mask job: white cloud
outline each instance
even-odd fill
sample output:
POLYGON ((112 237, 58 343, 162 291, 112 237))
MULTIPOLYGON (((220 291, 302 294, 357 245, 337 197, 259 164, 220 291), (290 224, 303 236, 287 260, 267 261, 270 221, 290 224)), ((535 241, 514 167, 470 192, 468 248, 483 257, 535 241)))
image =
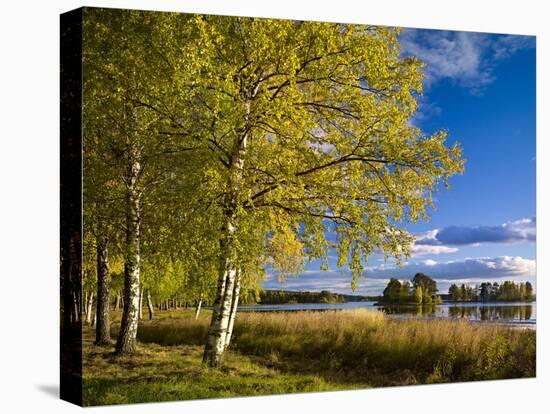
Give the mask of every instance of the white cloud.
POLYGON ((444 31, 413 29, 405 29, 401 37, 401 42, 403 54, 416 56, 426 64, 425 70, 427 74, 426 84, 428 86, 443 79, 448 79, 468 89, 473 93, 480 93, 486 85, 490 84, 494 79, 493 71, 496 64, 499 60, 509 57, 519 50, 534 47, 534 36, 500 35, 493 35, 484 33, 444 31))
POLYGON ((440 262, 433 260, 427 260, 419 262, 410 263, 401 267, 376 266, 365 269, 367 277, 376 278, 387 278, 391 277, 404 278, 411 278, 416 272, 425 272, 435 279, 478 279, 482 280, 500 278, 533 277, 536 272, 536 261, 531 259, 526 259, 519 256, 501 256, 497 257, 480 257, 440 262))
MULTIPOLYGON (((507 243, 532 242, 536 240, 536 219, 534 218, 525 218, 495 226, 450 226, 440 229, 435 229, 416 235, 416 239, 413 251, 415 249, 420 252, 427 252, 436 247, 441 247, 443 252, 451 246, 464 246, 468 245, 473 246, 482 243, 507 243)), ((437 254, 437 249, 433 249, 433 253, 437 254)))
POLYGON ((501 59, 509 57, 521 49, 525 49, 535 47, 535 38, 532 36, 504 35, 497 38, 493 44, 493 50, 495 59, 501 59))
POLYGON ((432 255, 447 254, 457 252, 459 248, 439 245, 422 245, 414 244, 411 249, 413 257, 417 256, 428 255, 432 255))

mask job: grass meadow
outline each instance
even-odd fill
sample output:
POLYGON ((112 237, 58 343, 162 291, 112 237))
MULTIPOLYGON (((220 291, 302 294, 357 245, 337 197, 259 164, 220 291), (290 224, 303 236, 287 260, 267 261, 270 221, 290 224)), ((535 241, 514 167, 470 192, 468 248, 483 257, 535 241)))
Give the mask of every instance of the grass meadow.
MULTIPOLYGON (((226 355, 223 369, 203 368, 201 361, 210 315, 206 310, 197 321, 190 310, 158 312, 154 321, 141 321, 138 333, 139 349, 134 356, 115 357, 112 347, 97 347, 93 345, 93 328, 84 327, 84 398, 86 405, 95 405, 308 392, 392 386, 528 377, 536 376, 536 332, 528 329, 518 329, 487 323, 472 323, 454 320, 400 320, 389 318, 377 311, 362 309, 349 311, 238 313, 232 343, 226 355)), ((115 313, 112 334, 116 337, 119 316, 115 313)))

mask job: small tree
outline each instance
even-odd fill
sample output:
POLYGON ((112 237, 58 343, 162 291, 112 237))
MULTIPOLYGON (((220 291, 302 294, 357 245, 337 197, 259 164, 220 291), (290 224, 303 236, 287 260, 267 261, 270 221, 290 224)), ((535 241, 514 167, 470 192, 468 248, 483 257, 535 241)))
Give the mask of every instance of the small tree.
POLYGON ((449 289, 449 294, 451 297, 452 301, 456 302, 461 300, 462 299, 461 290, 456 284, 452 284, 449 289))
POLYGON ((481 301, 486 302, 490 300, 491 298, 491 284, 486 282, 482 283, 481 282, 479 296, 481 301))
POLYGON ((415 301, 418 304, 422 304, 423 300, 423 295, 422 288, 421 286, 417 286, 414 291, 415 301))
POLYGON ((383 292, 383 297, 385 302, 394 303, 399 301, 400 294, 401 290, 401 282, 395 278, 391 278, 383 292))
POLYGON ((435 295, 437 291, 437 285, 435 281, 430 277, 422 273, 416 273, 412 280, 413 284, 415 288, 419 286, 422 288, 423 296, 423 303, 427 304, 431 304, 435 295))
POLYGON ((533 293, 533 289, 532 285, 528 280, 525 284, 525 300, 529 301, 533 301, 534 300, 533 293))

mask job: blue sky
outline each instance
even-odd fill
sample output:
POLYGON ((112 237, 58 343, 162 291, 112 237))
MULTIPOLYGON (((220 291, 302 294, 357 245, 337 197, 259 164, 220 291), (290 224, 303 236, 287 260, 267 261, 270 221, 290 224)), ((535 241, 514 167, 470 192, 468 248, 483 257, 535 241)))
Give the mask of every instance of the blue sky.
MULTIPOLYGON (((437 280, 440 291, 446 292, 451 283, 473 284, 481 281, 530 280, 535 286, 536 190, 536 93, 535 72, 536 64, 535 37, 413 29, 404 29, 400 37, 404 55, 415 55, 425 62, 424 94, 420 99, 420 108, 412 122, 428 134, 441 129, 447 130, 449 142, 459 141, 463 146, 466 163, 465 174, 451 178, 449 191, 442 190, 436 194, 436 206, 429 221, 405 227, 417 237, 412 257, 400 268, 378 256, 372 257, 356 292, 362 294, 379 294, 391 276, 407 280, 420 270, 437 280)), ((334 256, 330 256, 328 271, 320 271, 318 262, 307 263, 304 273, 280 283, 270 274, 264 284, 265 288, 297 290, 327 290, 350 293, 350 275, 348 269, 337 269, 334 256)))

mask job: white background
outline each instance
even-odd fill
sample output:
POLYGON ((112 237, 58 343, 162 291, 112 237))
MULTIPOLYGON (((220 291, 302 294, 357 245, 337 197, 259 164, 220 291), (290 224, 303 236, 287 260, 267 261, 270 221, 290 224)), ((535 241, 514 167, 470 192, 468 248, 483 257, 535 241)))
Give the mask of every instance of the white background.
POLYGON ((548 305, 549 242, 548 225, 550 220, 548 190, 544 188, 550 162, 542 114, 548 113, 549 38, 548 13, 544 8, 545 1, 470 1, 373 0, 357 2, 345 0, 278 0, 264 1, 226 0, 88 1, 13 1, 2 3, 0 17, 0 239, 0 410, 5 413, 26 412, 57 413, 74 412, 80 409, 58 399, 58 336, 59 138, 59 68, 59 14, 82 5, 134 8, 332 21, 537 35, 538 131, 537 135, 538 259, 537 287, 538 307, 538 379, 512 380, 430 386, 415 386, 358 391, 200 401, 94 408, 106 412, 199 412, 206 413, 222 410, 229 412, 309 412, 330 413, 347 411, 424 413, 437 411, 445 413, 484 412, 510 413, 531 412, 547 412, 550 392, 548 305))

